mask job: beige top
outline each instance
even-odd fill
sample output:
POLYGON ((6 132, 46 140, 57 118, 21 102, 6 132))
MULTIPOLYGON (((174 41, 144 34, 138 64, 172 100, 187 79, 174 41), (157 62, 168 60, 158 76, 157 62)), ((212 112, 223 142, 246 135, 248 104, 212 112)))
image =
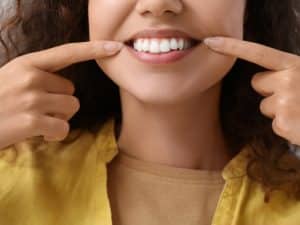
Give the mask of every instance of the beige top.
POLYGON ((109 200, 111 205, 113 225, 180 225, 184 224, 193 225, 211 225, 212 219, 217 203, 225 182, 222 177, 221 171, 213 171, 179 168, 139 160, 120 151, 119 153, 108 165, 108 188, 109 200))

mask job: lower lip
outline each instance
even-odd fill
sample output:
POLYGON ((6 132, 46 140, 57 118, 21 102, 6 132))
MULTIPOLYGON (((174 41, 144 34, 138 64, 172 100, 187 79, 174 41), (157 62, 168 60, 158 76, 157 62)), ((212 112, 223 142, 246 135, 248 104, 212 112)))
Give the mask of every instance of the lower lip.
POLYGON ((154 53, 140 52, 136 51, 135 49, 129 46, 126 46, 133 55, 135 57, 139 60, 146 63, 155 64, 166 64, 175 62, 183 58, 193 51, 194 50, 196 46, 194 46, 191 48, 179 51, 172 51, 167 53, 153 54, 154 53))

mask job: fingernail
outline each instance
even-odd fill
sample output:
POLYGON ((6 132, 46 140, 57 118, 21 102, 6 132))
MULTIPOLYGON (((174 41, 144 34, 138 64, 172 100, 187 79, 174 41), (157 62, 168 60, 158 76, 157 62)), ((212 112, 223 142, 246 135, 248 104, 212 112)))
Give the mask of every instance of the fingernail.
POLYGON ((220 47, 223 43, 223 38, 219 37, 212 37, 204 39, 204 43, 210 47, 212 48, 216 48, 220 47))
POLYGON ((104 46, 105 51, 109 53, 114 53, 118 51, 123 47, 123 43, 119 42, 107 41, 109 42, 104 43, 103 48, 104 46))

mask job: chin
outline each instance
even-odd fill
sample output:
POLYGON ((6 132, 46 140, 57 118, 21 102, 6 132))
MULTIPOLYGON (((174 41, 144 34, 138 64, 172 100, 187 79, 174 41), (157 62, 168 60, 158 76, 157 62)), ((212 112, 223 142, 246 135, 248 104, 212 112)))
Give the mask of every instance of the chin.
MULTIPOLYGON (((201 94, 201 87, 198 89, 193 89, 190 87, 184 88, 183 86, 175 88, 169 85, 163 85, 160 83, 151 84, 146 86, 140 85, 131 86, 128 88, 120 88, 120 92, 121 96, 127 99, 133 99, 141 103, 151 105, 161 105, 165 106, 170 105, 179 105, 185 102, 197 99, 201 94)), ((207 90, 207 87, 202 87, 203 91, 207 90)))
POLYGON ((174 91, 169 92, 165 90, 164 91, 154 90, 148 90, 142 89, 144 90, 132 90, 126 91, 122 90, 123 92, 123 96, 128 95, 135 98, 135 99, 144 104, 155 105, 162 105, 177 104, 184 100, 184 96, 180 95, 174 94, 174 91))

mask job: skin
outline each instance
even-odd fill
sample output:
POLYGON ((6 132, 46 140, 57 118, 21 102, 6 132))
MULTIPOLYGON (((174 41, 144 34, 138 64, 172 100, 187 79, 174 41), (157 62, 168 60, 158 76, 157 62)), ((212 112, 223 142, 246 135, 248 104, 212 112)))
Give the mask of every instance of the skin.
MULTIPOLYGON (((118 136, 118 145, 120 150, 139 159, 177 167, 219 170, 230 160, 229 151, 222 132, 219 117, 219 104, 221 85, 222 80, 235 63, 236 58, 219 54, 201 43, 193 52, 183 59, 175 63, 155 66, 141 62, 131 56, 127 49, 123 48, 117 55, 106 59, 97 59, 96 61, 103 71, 119 86, 122 105, 122 119, 121 130, 118 136)), ((125 41, 138 31, 150 28, 167 28, 182 29, 201 39, 206 37, 219 35, 243 39, 243 21, 245 4, 245 0, 215 0, 207 2, 196 0, 89 0, 89 27, 91 40, 108 40, 125 41), (192 24, 191 21, 198 21, 192 24)))
POLYGON ((56 71, 64 68, 72 64, 97 58, 101 58, 108 57, 120 50, 124 46, 114 42, 95 41, 93 42, 71 43, 36 52, 23 55, 12 60, 0 68, 0 100, 1 104, 0 113, 0 149, 4 149, 9 146, 17 143, 34 136, 38 136, 42 135, 46 141, 61 141, 68 135, 69 129, 69 121, 80 108, 80 101, 74 96, 75 88, 73 83, 57 74, 56 71), (113 51, 107 49, 107 44, 117 44, 117 48, 113 51))
MULTIPOLYGON (((197 95, 190 95, 183 86, 179 91, 184 95, 172 94, 155 99, 159 90, 151 90, 159 84, 148 87, 150 95, 132 95, 140 93, 140 86, 133 86, 132 92, 128 92, 120 86, 125 122, 122 127, 121 134, 118 142, 122 150, 129 151, 135 156, 149 160, 185 167, 214 169, 226 162, 226 147, 221 148, 224 140, 220 131, 217 116, 217 107, 220 82, 197 95), (141 137, 138 128, 151 138, 152 142, 145 141, 147 148, 137 148, 140 142, 132 137, 141 137), (171 149, 156 148, 171 145, 173 142, 179 145, 171 149), (198 107, 200 100, 206 101, 206 107, 198 107), (151 117, 138 117, 141 111, 151 117), (195 118, 202 122, 201 127, 196 126, 195 118), (164 141, 154 134, 161 132, 164 141), (217 160, 213 161, 214 154, 219 154, 217 160), (198 113, 191 121, 187 118, 198 113), (151 119, 157 119, 154 123, 150 125, 151 119), (188 134, 183 133, 184 129, 189 130, 188 134), (189 146, 183 151, 180 147, 189 146), (184 104, 180 101, 186 96, 184 104), (167 124, 161 119, 169 120, 167 124), (207 149, 202 146, 216 148, 207 149), (192 106, 193 101, 198 101, 192 106), (211 129, 209 134, 206 129, 211 129), (203 159, 207 160, 205 165, 203 159)), ((56 74, 56 71, 75 63, 87 60, 95 59, 113 71, 110 67, 125 51, 122 45, 115 46, 115 50, 107 51, 107 44, 118 44, 99 40, 89 42, 68 44, 41 51, 20 56, 0 68, 1 82, 7 84, 0 89, 0 97, 3 106, 0 112, 2 121, 0 144, 1 149, 21 141, 32 136, 44 135, 45 139, 59 141, 68 135, 69 128, 68 121, 78 110, 80 106, 78 99, 74 97, 74 85, 69 81, 56 74), (120 55, 113 56, 120 50, 120 55), (21 72, 22 79, 17 78, 21 72)), ((300 125, 299 89, 300 57, 296 55, 274 49, 255 43, 247 42, 235 37, 219 37, 217 42, 211 42, 211 38, 205 39, 205 44, 195 51, 196 56, 191 55, 190 60, 211 49, 207 56, 214 57, 216 63, 222 58, 224 64, 210 68, 210 63, 201 66, 212 70, 214 76, 226 62, 234 62, 238 57, 266 68, 266 71, 254 75, 251 84, 258 93, 265 97, 260 104, 260 109, 263 114, 273 119, 272 127, 275 133, 285 138, 292 144, 300 145, 299 129, 300 125)), ((155 16, 165 16, 164 12, 175 12, 178 16, 182 11, 181 2, 160 2, 166 5, 157 4, 146 5, 140 3, 135 5, 138 12, 145 15, 143 10, 147 10, 147 6, 151 8, 148 12, 155 16)), ((149 69, 160 69, 158 75, 165 73, 165 79, 176 84, 178 70, 173 71, 174 76, 168 76, 167 72, 189 61, 183 61, 177 64, 167 65, 163 68, 152 67, 149 69)), ((145 70, 142 74, 140 81, 148 71, 147 65, 142 66, 145 70)), ((150 75, 150 84, 162 76, 153 77, 150 75)), ((185 79, 192 79, 193 73, 185 75, 185 79)), ((190 92, 198 93, 197 90, 189 89, 190 92)), ((128 83, 132 80, 128 74, 128 83)), ((208 83, 201 83, 200 88, 208 83)), ((190 68, 182 65, 184 70, 190 68)), ((162 90, 168 92, 167 88, 162 90)))
POLYGON ((261 72, 254 75, 251 81, 252 88, 265 98, 260 102, 260 111, 266 116, 272 119, 272 130, 278 135, 288 140, 291 145, 300 145, 300 137, 299 133, 300 127, 300 93, 299 89, 300 79, 300 57, 297 55, 275 49, 256 43, 238 40, 233 38, 223 37, 216 37, 219 41, 214 44, 212 43, 208 45, 211 49, 221 54, 233 57, 237 57, 259 65, 267 69, 265 72, 261 72))

